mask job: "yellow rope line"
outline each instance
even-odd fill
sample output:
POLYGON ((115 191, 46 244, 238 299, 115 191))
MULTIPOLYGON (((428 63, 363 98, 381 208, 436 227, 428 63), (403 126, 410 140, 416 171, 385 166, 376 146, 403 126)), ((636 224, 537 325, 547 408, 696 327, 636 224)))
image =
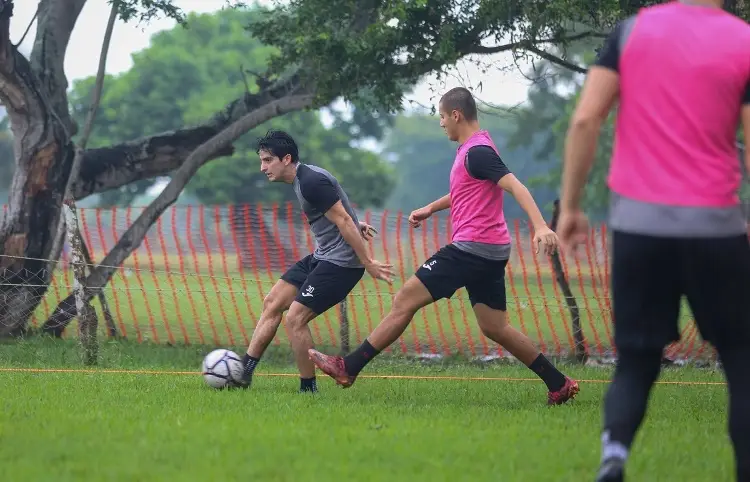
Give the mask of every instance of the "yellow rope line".
MULTIPOLYGON (((0 372, 29 373, 89 373, 151 375, 189 375, 194 376, 202 374, 197 371, 151 370, 100 369, 28 368, 0 368, 0 372)), ((477 377, 402 375, 361 375, 357 378, 384 379, 425 380, 468 381, 509 381, 540 382, 539 378, 503 377, 477 377)), ((656 384, 690 386, 725 386, 726 382, 698 381, 657 381, 656 384)), ((296 373, 256 373, 255 376, 280 377, 298 377, 296 373)), ((608 379, 588 379, 586 380, 578 380, 579 383, 610 383, 608 379)))

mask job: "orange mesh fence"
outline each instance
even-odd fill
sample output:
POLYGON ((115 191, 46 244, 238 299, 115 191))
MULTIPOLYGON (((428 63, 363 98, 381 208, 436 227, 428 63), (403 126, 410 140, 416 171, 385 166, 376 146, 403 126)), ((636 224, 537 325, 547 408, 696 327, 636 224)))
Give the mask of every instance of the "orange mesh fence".
MULTIPOLYGON (((171 207, 150 230, 144 241, 118 269, 104 292, 119 335, 140 342, 241 346, 247 344, 263 307, 264 297, 281 275, 292 263, 314 250, 314 240, 297 203, 171 207)), ((508 310, 511 323, 529 336, 549 355, 571 356, 580 340, 587 356, 608 358, 613 356, 608 238, 606 226, 593 227, 588 245, 577 257, 561 256, 563 276, 572 290, 579 315, 575 319, 554 270, 554 260, 532 249, 532 234, 526 221, 508 221, 514 245, 506 276, 508 310)), ((340 331, 341 307, 328 311, 310 324, 315 343, 320 346, 336 347, 359 344, 389 311, 394 293, 427 257, 450 240, 451 228, 448 216, 433 216, 418 230, 410 227, 403 212, 375 211, 359 211, 359 217, 381 231, 368 247, 373 257, 394 264, 397 277, 393 287, 365 276, 345 302, 347 330, 340 331), (348 343, 342 343, 341 333, 348 333, 348 343)), ((508 354, 478 330, 465 289, 459 290, 451 300, 442 300, 418 312, 409 328, 388 351, 397 355, 495 357, 508 354)), ((80 230, 95 264, 102 259, 142 208, 79 209, 80 230)), ((31 317, 32 325, 41 326, 74 287, 69 249, 66 244, 49 287, 31 317)), ((713 350, 702 342, 688 311, 683 309, 682 340, 668 347, 665 353, 674 358, 713 357, 713 350)), ((286 330, 280 329, 274 345, 289 345, 286 330)), ((62 335, 75 337, 74 323, 62 335)), ((92 303, 100 314, 102 309, 96 297, 92 303)), ((101 321, 102 338, 108 335, 101 321)))

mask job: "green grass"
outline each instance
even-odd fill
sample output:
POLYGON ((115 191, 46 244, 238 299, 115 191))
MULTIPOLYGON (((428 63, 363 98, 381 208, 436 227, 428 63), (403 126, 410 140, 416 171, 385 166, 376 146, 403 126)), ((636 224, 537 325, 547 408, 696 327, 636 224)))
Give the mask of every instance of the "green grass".
MULTIPOLYGON (((17 481, 162 481, 251 480, 274 481, 412 481, 591 481, 598 462, 601 401, 606 384, 582 381, 580 397, 570 405, 546 408, 544 386, 536 381, 485 381, 362 379, 350 390, 339 390, 326 378, 321 378, 319 396, 298 395, 296 378, 259 376, 250 391, 217 391, 207 388, 198 375, 150 375, 103 373, 33 373, 3 370, 0 375, 3 409, 0 413, 0 480, 17 481)), ((693 481, 731 480, 731 452, 726 433, 726 391, 723 386, 659 385, 653 394, 649 416, 637 442, 629 467, 631 480, 666 480, 693 481)), ((109 341, 101 346, 102 368, 196 371, 208 347, 170 347, 109 341)), ((79 367, 77 346, 68 342, 54 342, 33 338, 23 342, 0 345, 0 367, 79 367)), ((420 365, 392 359, 377 360, 367 370, 368 374, 448 375, 466 377, 530 377, 527 369, 505 363, 486 365, 451 363, 420 365)), ((711 370, 684 368, 666 370, 661 379, 675 381, 723 381, 720 374, 711 370)), ((567 366, 562 369, 581 380, 606 380, 610 370, 567 366)), ((259 366, 258 374, 295 371, 278 352, 259 366)))

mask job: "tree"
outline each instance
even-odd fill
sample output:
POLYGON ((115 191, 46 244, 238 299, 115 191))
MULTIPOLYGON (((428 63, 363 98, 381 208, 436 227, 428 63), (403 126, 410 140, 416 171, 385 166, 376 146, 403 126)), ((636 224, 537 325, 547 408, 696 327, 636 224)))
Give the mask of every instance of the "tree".
MULTIPOLYGON (((96 295, 109 279, 114 269, 140 244, 149 226, 171 205, 200 165, 233 152, 232 143, 247 131, 270 119, 292 112, 326 105, 335 99, 364 100, 367 108, 399 109, 405 89, 427 73, 448 67, 464 56, 509 51, 530 52, 574 69, 581 68, 545 51, 551 45, 562 45, 571 40, 570 25, 586 25, 590 30, 575 33, 576 37, 602 35, 617 20, 644 2, 592 2, 581 0, 552 0, 545 2, 521 2, 509 0, 465 0, 458 9, 454 0, 397 0, 293 0, 266 12, 260 20, 252 22, 250 31, 262 42, 277 50, 256 80, 257 91, 243 93, 205 122, 112 145, 85 150, 78 176, 71 181, 76 199, 174 172, 169 185, 140 216, 86 280, 88 297, 96 295)), ((8 39, 14 0, 0 0, 0 100, 8 111, 16 144, 16 167, 8 211, 0 226, 2 285, 0 292, 0 335, 22 330, 49 283, 48 262, 57 233, 61 201, 71 170, 76 126, 69 110, 63 61, 67 43, 86 0, 41 0, 38 8, 36 40, 28 59, 8 39)), ((181 19, 181 12, 168 0, 113 0, 123 18, 139 15, 147 18, 161 12, 181 19)))
MULTIPOLYGON (((248 78, 263 70, 273 49, 265 46, 247 32, 245 27, 259 14, 257 10, 224 9, 212 14, 190 15, 186 18, 188 29, 178 26, 153 36, 149 47, 134 55, 132 68, 121 75, 107 79, 92 142, 98 147, 171 129, 206 118, 243 90, 257 90, 257 86, 249 86, 248 78)), ((332 129, 326 129, 316 112, 292 113, 251 131, 234 144, 234 154, 202 167, 186 187, 186 191, 197 196, 200 201, 210 204, 289 200, 294 194, 277 184, 269 184, 259 169, 253 140, 269 128, 287 130, 293 133, 300 146, 302 158, 335 172, 354 200, 363 206, 381 206, 393 185, 392 170, 373 153, 349 146, 352 138, 382 136, 382 116, 371 116, 368 111, 356 108, 350 120, 337 115, 332 129), (378 188, 369 189, 370 183, 378 188)), ((147 179, 99 194, 99 206, 127 205, 153 185, 154 179, 147 179)), ((80 124, 88 107, 93 85, 93 77, 75 82, 70 95, 73 116, 80 124)))

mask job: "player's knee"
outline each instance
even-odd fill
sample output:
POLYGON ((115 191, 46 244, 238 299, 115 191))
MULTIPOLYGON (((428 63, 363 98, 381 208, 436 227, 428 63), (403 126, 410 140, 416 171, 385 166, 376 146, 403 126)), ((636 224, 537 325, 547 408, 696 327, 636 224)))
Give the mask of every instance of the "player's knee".
POLYGON ((264 297, 263 304, 263 312, 268 315, 280 315, 285 310, 284 301, 282 300, 276 295, 270 293, 264 297))
POLYGON ((408 323, 419 309, 419 306, 415 306, 414 301, 404 297, 397 297, 394 298, 392 307, 390 312, 392 317, 397 319, 402 322, 408 323))
POLYGON ((429 303, 431 299, 428 292, 426 296, 422 293, 415 293, 413 290, 403 289, 394 296, 391 310, 391 314, 402 318, 411 319, 418 310, 429 303))
POLYGON ((513 331, 507 321, 507 312, 493 309, 483 304, 476 304, 474 308, 480 330, 485 336, 493 339, 509 337, 513 335, 513 331))

